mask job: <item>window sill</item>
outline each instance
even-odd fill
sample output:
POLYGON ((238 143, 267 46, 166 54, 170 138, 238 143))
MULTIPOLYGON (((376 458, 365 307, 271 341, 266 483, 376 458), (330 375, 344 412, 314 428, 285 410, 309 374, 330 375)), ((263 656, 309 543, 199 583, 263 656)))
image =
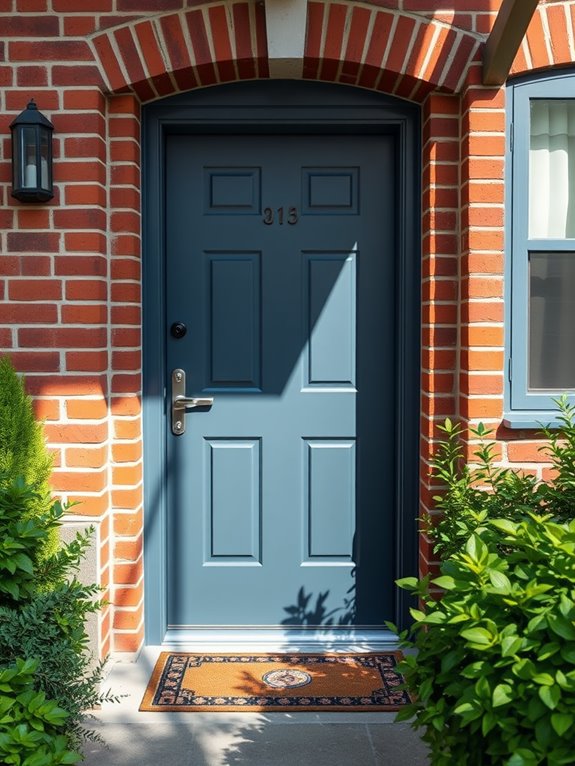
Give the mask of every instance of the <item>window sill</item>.
POLYGON ((543 410, 541 411, 520 411, 504 412, 503 423, 507 428, 521 430, 536 430, 540 431, 545 427, 552 429, 558 429, 562 427, 562 424, 558 418, 558 413, 543 410))

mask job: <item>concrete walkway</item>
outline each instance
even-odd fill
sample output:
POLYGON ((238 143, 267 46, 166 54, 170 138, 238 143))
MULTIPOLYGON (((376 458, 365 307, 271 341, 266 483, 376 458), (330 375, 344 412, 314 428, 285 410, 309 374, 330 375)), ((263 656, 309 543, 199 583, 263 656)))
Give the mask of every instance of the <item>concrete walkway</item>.
POLYGON ((108 747, 95 743, 86 743, 84 766, 228 766, 239 764, 254 766, 383 766, 426 766, 428 762, 425 746, 407 724, 394 724, 395 713, 367 713, 139 713, 138 708, 158 651, 148 647, 136 663, 118 663, 113 666, 106 683, 115 693, 128 695, 120 703, 103 706, 89 726, 105 738, 108 747))

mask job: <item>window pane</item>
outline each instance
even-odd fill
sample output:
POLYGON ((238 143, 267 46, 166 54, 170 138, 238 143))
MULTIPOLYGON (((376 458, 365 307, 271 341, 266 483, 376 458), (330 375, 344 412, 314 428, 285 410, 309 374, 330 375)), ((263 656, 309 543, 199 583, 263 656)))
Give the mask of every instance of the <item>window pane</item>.
POLYGON ((534 239, 575 237, 575 100, 531 100, 529 191, 529 236, 534 239))
POLYGON ((563 252, 546 252, 542 253, 530 253, 529 262, 529 389, 548 389, 560 391, 575 388, 575 253, 563 252))

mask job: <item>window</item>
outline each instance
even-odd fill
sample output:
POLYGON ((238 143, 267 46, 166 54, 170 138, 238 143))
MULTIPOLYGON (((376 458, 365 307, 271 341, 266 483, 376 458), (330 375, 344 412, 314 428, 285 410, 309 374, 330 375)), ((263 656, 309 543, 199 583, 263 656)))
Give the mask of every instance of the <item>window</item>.
POLYGON ((507 240, 507 273, 509 377, 506 406, 506 423, 516 427, 535 427, 542 423, 552 423, 557 411, 553 400, 564 392, 575 395, 575 75, 563 75, 509 85, 510 151, 507 174, 510 231, 507 240))

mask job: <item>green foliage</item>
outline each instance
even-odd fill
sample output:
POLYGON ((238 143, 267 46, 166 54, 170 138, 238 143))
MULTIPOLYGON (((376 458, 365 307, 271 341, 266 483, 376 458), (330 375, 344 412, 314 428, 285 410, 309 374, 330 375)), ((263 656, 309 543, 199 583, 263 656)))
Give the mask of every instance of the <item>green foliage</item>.
POLYGON ((398 716, 402 719, 415 718, 414 726, 425 730, 423 737, 430 745, 433 766, 464 764, 468 766, 525 766, 573 764, 575 747, 575 521, 558 523, 548 515, 529 513, 523 520, 491 519, 469 537, 463 550, 441 563, 441 576, 433 581, 407 578, 398 584, 420 597, 422 609, 412 609, 414 641, 410 641, 406 632, 401 635, 404 647, 417 648, 417 657, 408 654, 401 667, 409 687, 417 696, 416 701, 398 716), (429 594, 432 585, 445 591, 440 601, 429 594))
POLYGON ((69 749, 67 737, 62 733, 68 717, 68 713, 42 692, 35 689, 35 674, 38 668, 38 661, 17 659, 13 665, 0 670, 0 762, 5 765, 22 766, 56 766, 60 764, 74 764, 81 760, 81 755, 69 749))
POLYGON ((42 428, 35 419, 31 399, 26 393, 21 380, 15 372, 9 357, 1 357, 0 362, 0 474, 13 477, 21 476, 29 487, 44 497, 49 491, 48 481, 52 468, 52 461, 45 447, 42 428))
POLYGON ((55 502, 42 513, 38 513, 38 494, 20 478, 10 483, 0 475, 0 605, 16 603, 29 598, 37 591, 40 582, 45 582, 45 578, 41 578, 37 570, 41 566, 46 577, 50 559, 46 557, 45 544, 51 532, 57 532, 62 511, 61 505, 55 502))
POLYGON ((492 434, 482 424, 470 430, 472 435, 482 442, 475 452, 473 465, 465 464, 461 434, 461 427, 448 419, 439 427, 446 435, 432 463, 433 475, 446 487, 442 494, 434 497, 435 507, 441 514, 436 525, 428 519, 428 529, 435 542, 435 550, 444 559, 461 550, 471 533, 482 528, 490 519, 497 518, 515 520, 528 513, 549 513, 558 521, 567 521, 575 516, 575 408, 563 397, 558 399, 560 430, 542 429, 548 441, 541 451, 548 454, 557 475, 550 483, 538 482, 535 477, 507 467, 496 465, 496 444, 486 440, 492 434))
MULTIPOLYGON (((20 660, 34 662, 34 692, 43 694, 67 712, 59 736, 63 736, 67 746, 77 747, 83 737, 93 737, 84 727, 85 712, 104 701, 114 701, 115 696, 100 694, 99 689, 102 673, 102 663, 94 663, 87 650, 86 618, 100 608, 99 586, 83 584, 74 576, 89 544, 93 529, 78 534, 71 543, 64 545, 47 557, 41 547, 48 535, 59 527, 64 508, 55 500, 41 513, 27 514, 28 509, 38 495, 20 479, 11 484, 0 482, 0 669, 13 667, 20 660)), ((4 727, 0 720, 0 738, 14 735, 15 724, 9 720, 4 727)), ((4 762, 40 766, 45 761, 14 760, 4 762)), ((45 763, 63 763, 74 762, 52 760, 45 763)), ((12 742, 11 747, 16 748, 17 742, 12 742)))
POLYGON ((40 593, 18 609, 0 607, 0 666, 12 664, 18 657, 33 658, 40 661, 35 676, 35 687, 57 702, 68 714, 64 729, 65 733, 74 746, 78 746, 83 737, 91 737, 92 733, 85 728, 85 712, 106 701, 114 701, 115 697, 109 693, 101 694, 99 689, 102 678, 103 663, 93 663, 87 651, 87 636, 84 628, 86 617, 99 609, 100 604, 95 598, 98 592, 97 586, 86 586, 74 578, 67 582, 63 582, 51 591, 40 593))
POLYGON ((556 402, 559 408, 558 419, 561 425, 559 430, 544 428, 543 433, 550 443, 541 449, 550 459, 555 470, 555 479, 551 482, 543 483, 538 487, 542 503, 557 518, 563 520, 570 520, 575 514, 575 406, 569 403, 567 398, 564 394, 556 402))
MULTIPOLYGON (((45 444, 42 426, 35 419, 31 398, 26 394, 22 380, 16 373, 8 356, 0 357, 0 486, 21 477, 36 498, 29 508, 29 515, 43 514, 50 503, 49 479, 52 469, 52 461, 45 444)), ((57 530, 52 530, 42 544, 47 557, 57 551, 58 543, 57 530)))

